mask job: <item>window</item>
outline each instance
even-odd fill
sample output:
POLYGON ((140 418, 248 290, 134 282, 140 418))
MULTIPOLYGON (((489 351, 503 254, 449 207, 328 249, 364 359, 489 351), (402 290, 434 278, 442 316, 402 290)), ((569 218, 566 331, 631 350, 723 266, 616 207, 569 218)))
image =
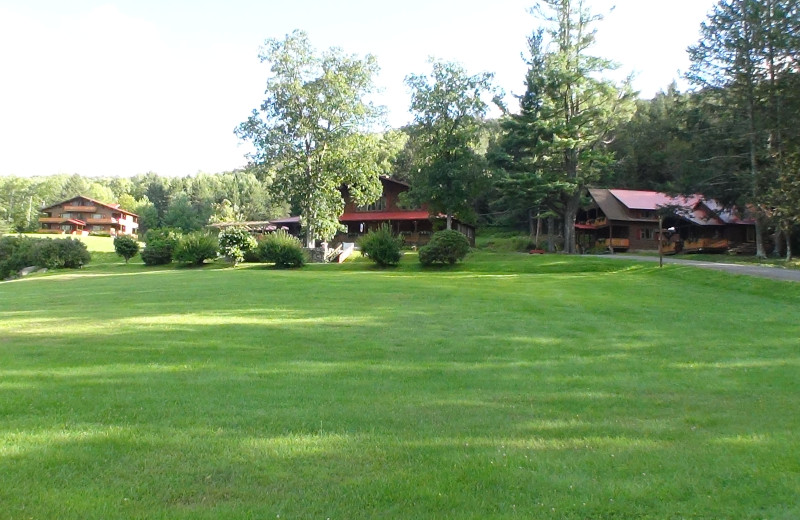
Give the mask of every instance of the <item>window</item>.
POLYGON ((101 219, 105 217, 101 214, 96 213, 92 215, 93 220, 94 219, 101 219))
POLYGON ((72 230, 72 226, 68 224, 63 224, 60 226, 63 231, 70 231, 72 230))
POLYGON ((357 211, 361 212, 384 211, 386 208, 386 199, 383 195, 376 202, 366 205, 357 207, 357 211))
POLYGON ((640 239, 654 239, 655 237, 655 229, 651 228, 643 228, 641 229, 640 230, 640 239))
POLYGON ((66 212, 59 215, 63 218, 72 218, 72 214, 68 212, 66 212))

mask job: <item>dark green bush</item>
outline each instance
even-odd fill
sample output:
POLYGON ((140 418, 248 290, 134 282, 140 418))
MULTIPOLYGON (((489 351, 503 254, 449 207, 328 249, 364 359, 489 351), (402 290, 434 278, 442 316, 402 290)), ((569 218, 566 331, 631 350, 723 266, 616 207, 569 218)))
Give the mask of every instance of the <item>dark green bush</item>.
POLYGON ((91 255, 88 250, 86 244, 79 240, 75 239, 58 239, 52 241, 57 244, 59 255, 59 264, 54 267, 75 268, 79 268, 91 261, 91 255))
POLYGON ((261 261, 265 262, 274 263, 276 267, 283 268, 302 267, 306 261, 305 252, 299 239, 291 235, 284 230, 279 230, 265 236, 258 245, 258 255, 261 261))
POLYGON ((172 262, 174 252, 182 235, 179 231, 168 228, 152 229, 147 232, 145 236, 146 247, 142 250, 141 255, 142 259, 145 264, 150 266, 168 264, 172 262))
POLYGON ((255 247, 245 252, 243 260, 244 262, 253 263, 257 263, 262 261, 259 255, 258 240, 255 247))
POLYGON ((6 235, 0 238, 0 280, 16 274, 21 269, 28 266, 35 265, 34 260, 34 253, 33 248, 34 242, 31 238, 6 235))
POLYGON ((382 225, 379 229, 369 232, 358 241, 362 254, 380 266, 384 266, 397 265, 402 255, 401 250, 403 244, 403 240, 393 234, 388 226, 382 225))
POLYGON ((37 239, 26 237, 5 236, 0 239, 0 278, 5 278, 26 267, 33 266, 51 269, 58 268, 80 268, 91 260, 91 256, 84 243, 79 240, 67 239, 37 239))
POLYGON ((419 259, 422 264, 426 266, 436 263, 453 264, 463 259, 469 253, 470 247, 469 241, 466 236, 459 232, 454 230, 444 230, 435 233, 428 244, 419 250, 419 259))
POLYGON ((206 260, 216 258, 219 244, 216 237, 200 231, 196 231, 183 236, 180 240, 174 252, 173 258, 175 261, 197 265, 202 265, 206 260))
POLYGON ((113 244, 115 249, 116 254, 124 258, 126 263, 139 252, 139 245, 138 241, 127 235, 121 235, 114 238, 113 244))
POLYGON ((221 255, 229 259, 235 266, 245 258, 245 254, 257 246, 257 242, 246 228, 242 227, 229 227, 222 230, 219 235, 219 250, 221 255))

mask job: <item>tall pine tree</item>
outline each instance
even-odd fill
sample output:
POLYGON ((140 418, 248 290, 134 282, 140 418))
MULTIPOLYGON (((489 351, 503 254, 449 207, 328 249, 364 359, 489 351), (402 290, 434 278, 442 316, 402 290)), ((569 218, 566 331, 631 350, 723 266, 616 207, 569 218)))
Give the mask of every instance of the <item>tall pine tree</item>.
POLYGON ((507 126, 505 149, 509 163, 508 187, 521 186, 533 202, 542 201, 563 219, 564 251, 571 253, 576 251, 574 225, 585 188, 601 181, 602 174, 613 159, 613 154, 608 150, 607 139, 613 129, 630 117, 633 111, 633 93, 628 84, 619 85, 603 77, 606 72, 615 69, 615 65, 608 60, 590 55, 589 50, 595 40, 595 30, 591 27, 603 17, 591 13, 585 6, 583 0, 540 0, 532 11, 546 26, 529 39, 530 58, 526 93, 521 99, 522 112, 512 116, 507 126))
POLYGON ((727 200, 733 200, 741 207, 747 206, 755 212, 757 256, 765 258, 764 233, 770 213, 770 194, 791 162, 783 159, 787 144, 784 136, 786 128, 791 128, 782 107, 793 94, 785 88, 787 76, 796 74, 797 67, 799 15, 796 0, 720 0, 701 27, 701 39, 698 44, 689 48, 692 64, 688 78, 708 92, 707 99, 729 112, 730 129, 728 152, 707 158, 718 163, 727 182, 721 183, 724 192, 712 194, 727 200))

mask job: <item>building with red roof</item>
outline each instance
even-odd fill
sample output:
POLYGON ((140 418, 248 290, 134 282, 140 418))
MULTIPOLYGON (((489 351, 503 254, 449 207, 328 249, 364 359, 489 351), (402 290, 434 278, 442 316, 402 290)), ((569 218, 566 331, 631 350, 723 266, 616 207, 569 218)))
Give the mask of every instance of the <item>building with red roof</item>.
POLYGON ((138 215, 120 208, 118 204, 109 204, 84 196, 78 196, 44 207, 40 210, 43 215, 38 219, 40 226, 39 232, 78 235, 86 235, 90 233, 107 234, 111 236, 124 235, 135 235, 139 226, 138 215))
POLYGON ((591 202, 579 212, 575 225, 578 244, 584 250, 600 247, 617 251, 640 250, 658 250, 661 239, 663 252, 721 252, 737 246, 755 241, 754 221, 741 214, 736 209, 726 208, 716 201, 699 194, 688 196, 673 196, 663 193, 651 191, 612 189, 588 189, 591 202), (659 220, 663 225, 659 229, 659 220))
MULTIPOLYGON (((433 232, 444 227, 446 217, 439 215, 431 215, 426 205, 410 209, 402 207, 399 200, 400 194, 410 189, 409 185, 401 181, 382 176, 380 180, 383 188, 381 197, 374 203, 364 206, 357 206, 350 196, 346 187, 342 189, 345 202, 345 210, 338 220, 347 230, 336 235, 333 242, 354 242, 361 236, 384 225, 389 226, 392 232, 402 237, 407 245, 421 246, 427 244, 433 232)), ((282 219, 271 220, 270 224, 278 228, 285 227, 290 233, 300 236, 300 217, 293 216, 282 219)), ((466 236, 473 246, 475 238, 475 228, 453 217, 452 227, 466 236)))

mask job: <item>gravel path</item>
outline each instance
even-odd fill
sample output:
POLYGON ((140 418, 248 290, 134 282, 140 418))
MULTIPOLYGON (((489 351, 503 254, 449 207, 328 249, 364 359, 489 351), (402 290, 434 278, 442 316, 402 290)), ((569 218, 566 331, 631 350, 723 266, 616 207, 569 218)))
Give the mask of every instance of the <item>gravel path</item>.
MULTIPOLYGON (((778 280, 800 282, 800 270, 788 269, 777 267, 709 262, 680 259, 664 256, 664 264, 674 264, 689 265, 697 267, 727 272, 734 274, 754 276, 778 280)), ((597 255, 600 257, 622 260, 627 259, 639 261, 658 262, 658 256, 620 255, 597 255)))

